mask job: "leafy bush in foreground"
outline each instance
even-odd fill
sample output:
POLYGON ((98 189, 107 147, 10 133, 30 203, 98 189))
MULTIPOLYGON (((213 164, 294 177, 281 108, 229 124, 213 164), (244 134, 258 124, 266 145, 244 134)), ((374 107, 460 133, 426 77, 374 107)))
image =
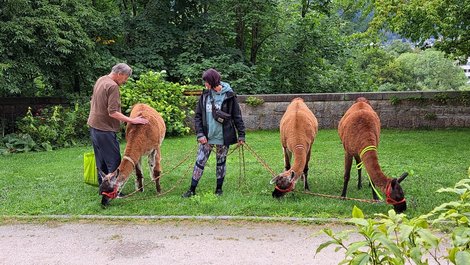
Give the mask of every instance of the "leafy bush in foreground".
POLYGON ((332 239, 320 245, 317 249, 317 253, 329 245, 337 245, 336 251, 345 249, 345 259, 339 264, 403 264, 407 262, 413 264, 429 264, 428 256, 439 264, 444 261, 459 265, 470 265, 470 177, 460 181, 452 188, 439 189, 438 192, 451 192, 460 196, 459 200, 440 205, 427 214, 408 220, 405 214, 397 214, 391 209, 387 215, 381 214, 375 214, 380 219, 365 219, 360 208, 354 207, 350 222, 356 226, 356 230, 342 231, 336 234, 330 229, 321 230, 332 239), (345 242, 353 232, 362 236, 364 240, 347 244, 345 242), (440 256, 439 245, 444 242, 449 245, 446 256, 440 256), (436 236, 430 228, 433 224, 442 235, 436 236), (450 234, 446 233, 448 228, 443 228, 442 223, 453 225, 450 229, 450 234))

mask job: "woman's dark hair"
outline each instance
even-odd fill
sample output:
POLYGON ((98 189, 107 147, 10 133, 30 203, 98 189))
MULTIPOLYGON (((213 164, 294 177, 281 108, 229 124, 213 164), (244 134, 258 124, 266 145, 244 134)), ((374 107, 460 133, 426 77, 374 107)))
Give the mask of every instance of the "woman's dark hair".
POLYGON ((220 85, 221 77, 220 73, 218 72, 214 69, 210 68, 203 73, 202 78, 204 81, 208 82, 212 89, 220 85))

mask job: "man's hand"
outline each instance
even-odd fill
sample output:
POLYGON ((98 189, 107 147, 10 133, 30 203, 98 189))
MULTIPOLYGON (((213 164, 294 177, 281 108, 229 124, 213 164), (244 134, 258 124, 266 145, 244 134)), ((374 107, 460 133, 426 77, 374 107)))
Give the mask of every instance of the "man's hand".
POLYGON ((146 124, 150 122, 146 119, 140 116, 138 117, 134 117, 136 118, 131 119, 131 123, 134 124, 146 124))

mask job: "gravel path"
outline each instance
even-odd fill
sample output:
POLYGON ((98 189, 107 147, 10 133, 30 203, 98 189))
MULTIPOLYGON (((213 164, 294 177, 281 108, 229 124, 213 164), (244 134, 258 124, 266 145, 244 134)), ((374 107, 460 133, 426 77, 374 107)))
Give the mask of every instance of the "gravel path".
POLYGON ((334 252, 334 248, 330 247, 315 256, 315 249, 329 238, 322 233, 318 234, 321 229, 330 226, 335 230, 345 229, 336 225, 327 225, 290 223, 231 221, 164 221, 135 223, 122 221, 107 223, 103 221, 88 221, 52 222, 28 224, 8 223, 0 225, 0 264, 114 264, 226 264, 319 264, 323 265, 336 264, 343 258, 343 254, 334 252))

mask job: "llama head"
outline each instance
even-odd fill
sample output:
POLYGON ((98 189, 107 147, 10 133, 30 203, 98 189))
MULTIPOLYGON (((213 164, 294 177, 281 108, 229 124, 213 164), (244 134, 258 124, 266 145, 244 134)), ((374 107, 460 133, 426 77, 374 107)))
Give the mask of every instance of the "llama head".
POLYGON ((117 170, 113 172, 108 174, 104 174, 104 173, 100 171, 100 175, 104 177, 102 177, 102 182, 99 187, 99 192, 102 196, 102 200, 101 203, 104 207, 105 206, 109 203, 109 200, 115 198, 117 191, 116 186, 117 188, 117 181, 119 174, 119 169, 117 169, 117 170))
POLYGON ((294 182, 295 172, 291 170, 289 170, 280 174, 271 180, 271 184, 275 184, 276 185, 274 190, 271 195, 275 198, 279 198, 283 196, 286 193, 292 190, 294 186, 294 182))
POLYGON ((392 204, 396 213, 400 213, 404 212, 407 208, 406 200, 405 199, 404 192, 400 184, 406 177, 409 173, 405 172, 398 178, 396 178, 392 179, 386 190, 386 201, 388 204, 392 204))
POLYGON ((369 101, 364 97, 358 97, 355 102, 355 103, 362 102, 366 103, 370 105, 369 101))

